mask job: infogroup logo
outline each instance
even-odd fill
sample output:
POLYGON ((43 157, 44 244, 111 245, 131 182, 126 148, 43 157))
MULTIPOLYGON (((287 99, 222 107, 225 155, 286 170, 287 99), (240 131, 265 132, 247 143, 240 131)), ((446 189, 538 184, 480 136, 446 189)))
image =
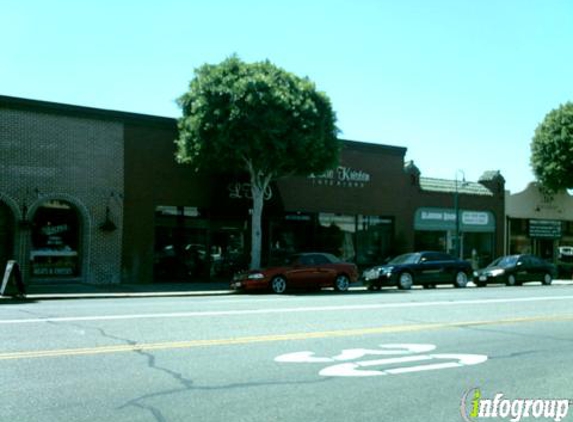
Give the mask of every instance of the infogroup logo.
POLYGON ((572 401, 568 399, 509 399, 504 397, 504 393, 496 393, 493 398, 483 398, 480 388, 473 388, 466 391, 462 396, 460 409, 462 417, 466 422, 475 422, 481 419, 494 418, 508 419, 511 422, 518 422, 529 419, 533 420, 535 419, 552 420, 556 422, 562 421, 567 415, 572 401))

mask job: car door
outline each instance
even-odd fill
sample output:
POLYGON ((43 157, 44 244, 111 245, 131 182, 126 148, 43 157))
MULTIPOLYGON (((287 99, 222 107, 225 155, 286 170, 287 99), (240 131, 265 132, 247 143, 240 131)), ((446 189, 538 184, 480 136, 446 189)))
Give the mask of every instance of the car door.
POLYGON ((419 264, 417 266, 417 273, 415 276, 416 283, 423 284, 433 284, 439 281, 439 275, 442 269, 442 264, 439 262, 437 253, 428 252, 430 253, 423 253, 420 258, 419 264))
POLYGON ((312 281, 321 286, 333 285, 337 272, 336 268, 334 266, 326 256, 318 254, 314 254, 312 257, 317 268, 317 274, 316 279, 312 281))
POLYGON ((293 263, 287 274, 288 284, 294 288, 304 288, 316 285, 319 278, 319 274, 312 255, 300 255, 293 263))
POLYGON ((547 270, 545 262, 539 258, 532 255, 529 259, 530 263, 528 269, 528 275, 529 281, 542 281, 547 270))
POLYGON ((528 255, 523 255, 518 258, 516 265, 516 270, 515 275, 516 279, 519 283, 530 281, 529 276, 530 278, 529 271, 529 263, 530 261, 528 255))
POLYGON ((435 283, 451 283, 455 278, 455 276, 458 271, 460 266, 457 260, 453 257, 445 253, 435 253, 436 266, 439 270, 435 275, 435 283))

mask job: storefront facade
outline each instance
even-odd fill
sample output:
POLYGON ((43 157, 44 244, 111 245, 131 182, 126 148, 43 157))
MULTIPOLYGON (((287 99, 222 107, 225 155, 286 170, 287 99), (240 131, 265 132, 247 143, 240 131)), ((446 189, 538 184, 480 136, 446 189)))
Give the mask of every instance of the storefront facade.
POLYGON ((523 253, 532 253, 544 259, 559 263, 560 257, 560 248, 573 246, 573 197, 565 191, 553 194, 547 194, 540 189, 537 183, 530 183, 524 191, 514 194, 506 193, 507 218, 506 227, 507 235, 506 250, 508 254, 523 253))
MULTIPOLYGON (((250 259, 250 190, 245 177, 217 172, 194 173, 186 166, 178 165, 173 162, 174 147, 171 141, 177 135, 175 131, 169 136, 150 137, 146 142, 148 150, 137 149, 137 137, 126 139, 126 190, 124 236, 124 267, 129 274, 140 274, 136 279, 146 278, 156 280, 191 280, 209 277, 230 277, 235 270, 246 268, 250 259), (170 185, 169 189, 156 182, 156 174, 161 174, 161 181, 170 185), (151 255, 153 266, 142 267, 141 263, 148 262, 151 255), (145 162, 145 171, 141 171, 140 162, 145 162)), ((262 263, 266 265, 282 262, 287 254, 304 251, 327 251, 363 266, 372 265, 398 252, 395 233, 397 229, 404 233, 408 228, 410 210, 401 197, 408 188, 406 175, 403 170, 404 148, 345 141, 339 167, 324 174, 284 179, 272 184, 266 195, 262 221, 263 235, 262 263)))
MULTIPOLYGON (((6 160, 1 167, 0 192, 0 260, 16 259, 22 264, 27 282, 37 284, 58 282, 103 284, 201 280, 228 277, 248 265, 250 252, 250 191, 245 175, 231 174, 212 168, 197 173, 189 166, 177 164, 174 159, 177 130, 176 120, 164 118, 4 97, 0 97, 0 124, 10 130, 0 132, 0 147, 6 160)), ((474 252, 481 256, 500 254, 503 248, 504 216, 503 178, 498 174, 477 182, 455 185, 449 181, 421 177, 419 170, 404 160, 406 148, 344 140, 339 166, 323 174, 283 179, 274 183, 266 194, 263 216, 263 265, 277 263, 290 253, 304 251, 328 251, 364 267, 382 262, 390 256, 422 248, 455 252, 467 259, 474 252)))
POLYGON ((120 282, 123 209, 123 123, 111 114, 97 110, 0 96, 0 147, 3 159, 0 165, 0 265, 4 266, 9 259, 17 260, 28 283, 38 284, 61 283, 81 283, 104 284, 120 282))
POLYGON ((486 171, 477 182, 461 180, 448 180, 420 177, 420 193, 417 197, 417 205, 413 224, 415 237, 414 250, 438 250, 471 261, 475 268, 486 265, 494 258, 500 255, 503 249, 503 233, 505 209, 503 197, 505 180, 498 171, 486 171))

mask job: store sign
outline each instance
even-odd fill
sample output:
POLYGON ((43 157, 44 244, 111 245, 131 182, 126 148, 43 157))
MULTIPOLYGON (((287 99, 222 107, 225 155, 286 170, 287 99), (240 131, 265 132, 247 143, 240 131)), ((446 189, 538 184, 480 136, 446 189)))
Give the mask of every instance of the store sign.
POLYGON ((549 220, 529 220, 529 237, 534 238, 557 239, 562 237, 562 226, 561 221, 549 220))
POLYGON ((486 212, 481 212, 463 211, 461 215, 462 215, 462 224, 467 225, 478 225, 485 226, 489 224, 489 214, 486 212))
POLYGON ((65 261, 60 260, 54 263, 45 261, 46 262, 34 262, 32 270, 32 274, 39 277, 44 276, 74 276, 76 272, 76 265, 75 260, 71 260, 65 261))
MULTIPOLYGON (((251 184, 249 183, 236 182, 228 183, 227 189, 229 193, 229 198, 236 199, 253 199, 251 184)), ((272 197, 272 189, 270 185, 268 185, 265 190, 263 194, 263 200, 270 200, 272 197)))
MULTIPOLYGON (((441 230, 445 231, 452 230, 456 230, 456 211, 453 209, 429 208, 421 208, 416 211, 415 222, 415 230, 441 230)), ((460 225, 459 229, 462 231, 487 232, 491 232, 495 231, 495 221, 491 212, 483 211, 459 210, 460 218, 460 225)))
POLYGON ((352 168, 344 166, 339 166, 335 169, 331 170, 319 175, 310 175, 308 178, 312 181, 313 185, 326 186, 334 186, 345 187, 362 188, 371 181, 371 175, 368 173, 361 170, 352 169, 352 168))
POLYGON ((455 223, 456 219, 456 214, 453 212, 441 210, 427 210, 422 212, 421 210, 420 217, 422 221, 433 221, 431 222, 440 221, 445 221, 443 222, 452 221, 455 223))

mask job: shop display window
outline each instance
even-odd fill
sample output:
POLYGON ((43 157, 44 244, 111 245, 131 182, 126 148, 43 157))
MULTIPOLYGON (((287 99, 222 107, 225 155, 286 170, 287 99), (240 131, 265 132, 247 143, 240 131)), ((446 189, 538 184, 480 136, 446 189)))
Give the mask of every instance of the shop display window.
POLYGON ((414 251, 436 251, 447 252, 451 249, 447 231, 416 231, 415 236, 415 242, 414 251))
POLYGON ((350 215, 331 213, 306 214, 302 213, 290 213, 285 215, 283 219, 272 221, 270 234, 271 246, 270 264, 279 264, 283 262, 284 258, 292 253, 314 251, 330 253, 345 261, 354 262, 362 266, 380 264, 389 256, 392 244, 393 228, 393 219, 376 216, 350 215))
POLYGON ((482 268, 490 263, 496 257, 494 254, 494 235, 491 233, 484 233, 468 232, 463 234, 463 247, 462 251, 464 259, 475 261, 475 266, 482 268))
POLYGON ((64 201, 49 201, 40 206, 34 214, 32 228, 32 246, 30 254, 32 277, 77 277, 79 273, 80 222, 78 213, 74 206, 64 201))
POLYGON ((356 216, 327 213, 319 213, 319 224, 317 236, 317 247, 319 251, 324 252, 331 253, 343 260, 354 262, 356 258, 356 216))
POLYGON ((215 277, 228 277, 238 270, 246 269, 247 261, 245 246, 245 222, 241 220, 223 220, 210 218, 205 210, 194 207, 172 206, 158 206, 155 213, 155 240, 154 277, 159 280, 186 280, 207 279, 215 277))
POLYGON ((357 252, 356 263, 360 266, 368 266, 381 264, 388 258, 392 252, 393 226, 393 219, 376 216, 365 216, 359 215, 357 221, 357 229, 356 234, 357 252))
POLYGON ((293 213, 291 214, 286 214, 283 219, 278 219, 273 221, 270 226, 270 249, 269 264, 274 265, 281 265, 290 254, 301 252, 312 251, 314 244, 314 215, 302 213, 293 213))

